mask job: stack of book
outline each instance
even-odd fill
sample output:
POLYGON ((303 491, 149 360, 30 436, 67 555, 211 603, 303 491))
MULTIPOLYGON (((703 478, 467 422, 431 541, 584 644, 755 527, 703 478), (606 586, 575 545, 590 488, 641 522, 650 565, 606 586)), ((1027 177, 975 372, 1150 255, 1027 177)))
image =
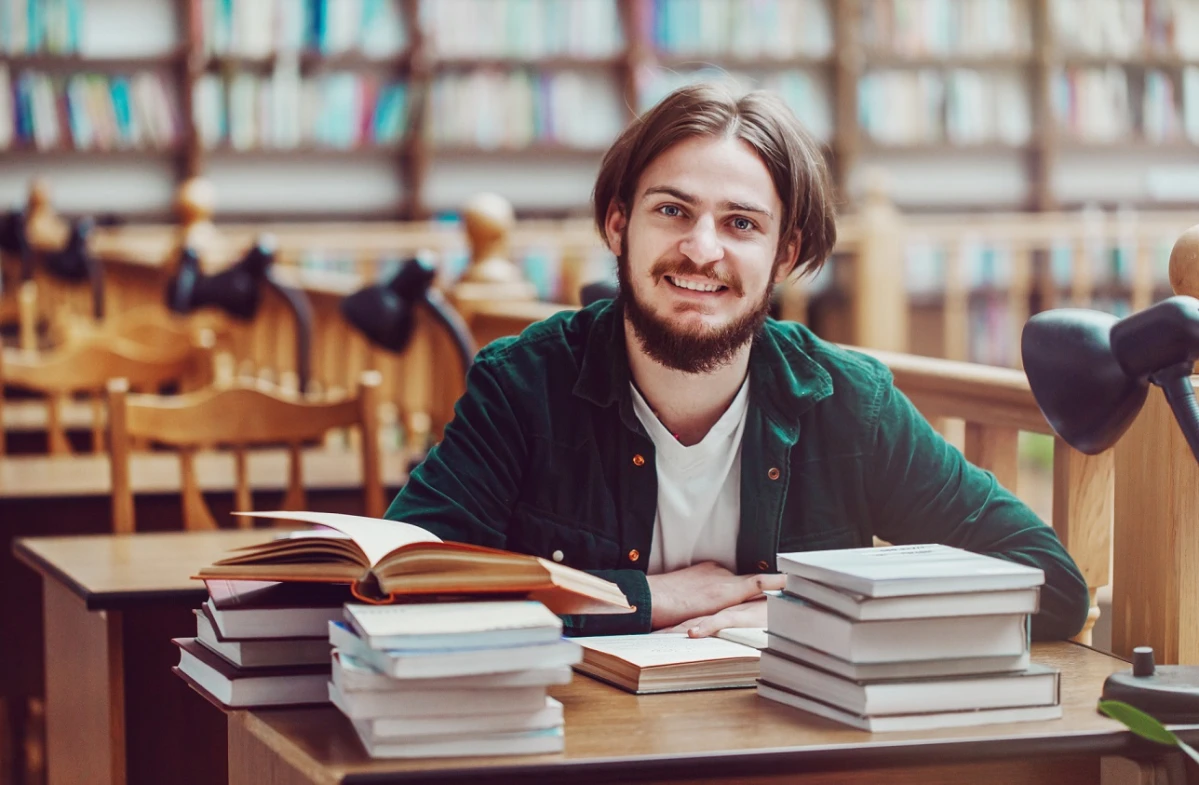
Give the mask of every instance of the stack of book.
POLYGON ((339 618, 349 593, 344 587, 332 586, 220 580, 208 580, 209 599, 196 611, 197 633, 194 638, 172 639, 180 650, 180 661, 174 671, 206 697, 224 708, 241 708, 328 703, 326 687, 330 674, 331 649, 327 629, 330 621, 339 618))
POLYGON ((321 528, 264 536, 264 542, 240 549, 195 574, 211 588, 272 580, 292 600, 301 593, 324 596, 330 602, 251 608, 249 602, 212 602, 202 612, 200 640, 178 640, 182 653, 177 673, 200 691, 226 706, 273 705, 331 701, 351 720, 368 753, 375 758, 547 753, 563 750, 563 707, 547 695, 547 687, 571 681, 571 667, 583 658, 580 645, 563 639, 562 614, 629 613, 634 610, 616 584, 551 560, 440 539, 428 531, 407 523, 332 513, 279 511, 244 515, 311 524, 321 528), (262 666, 251 689, 236 694, 238 658, 262 666), (314 661, 299 666, 300 652, 314 661), (279 646, 268 649, 263 638, 270 638, 279 646))
POLYGON ((1058 671, 1029 661, 1029 616, 1038 610, 1043 571, 1004 560, 937 544, 779 554, 778 567, 787 576, 785 591, 767 596, 767 648, 761 655, 758 695, 873 732, 1053 719, 1061 716, 1058 671))
POLYGON ((563 638, 560 618, 536 601, 465 601, 382 606, 350 604, 345 607, 345 620, 329 624, 329 639, 333 646, 333 668, 327 696, 352 723, 367 752, 373 757, 415 757, 549 753, 563 750, 563 705, 547 695, 547 688, 571 681, 571 667, 582 658, 582 647, 563 638))

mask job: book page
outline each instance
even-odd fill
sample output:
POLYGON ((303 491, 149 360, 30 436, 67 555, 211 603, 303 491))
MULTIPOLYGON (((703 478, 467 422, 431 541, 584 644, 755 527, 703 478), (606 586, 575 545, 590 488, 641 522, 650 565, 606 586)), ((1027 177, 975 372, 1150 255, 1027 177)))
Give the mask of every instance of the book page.
MULTIPOLYGON (((313 511, 266 511, 257 512, 233 513, 237 515, 303 522, 327 527, 346 535, 360 546, 372 567, 391 552, 405 545, 424 542, 443 542, 440 538, 420 527, 407 523, 347 514, 313 511)), ((316 531, 307 535, 314 537, 328 537, 329 533, 316 531)), ((293 534, 292 538, 303 538, 305 534, 293 534)))
POLYGON ((757 658, 761 655, 757 649, 720 638, 690 638, 684 633, 652 633, 647 634, 583 637, 577 637, 570 639, 586 648, 614 656, 641 668, 675 664, 743 658, 757 658))

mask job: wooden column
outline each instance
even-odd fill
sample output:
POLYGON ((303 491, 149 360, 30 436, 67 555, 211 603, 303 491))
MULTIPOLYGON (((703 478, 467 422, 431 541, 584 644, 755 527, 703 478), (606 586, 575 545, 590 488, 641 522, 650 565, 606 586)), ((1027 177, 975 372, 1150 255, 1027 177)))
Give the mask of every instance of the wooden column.
MULTIPOLYGON (((1113 652, 1128 657, 1136 645, 1153 646, 1158 663, 1199 664, 1199 467, 1160 389, 1152 388, 1142 411, 1115 448, 1116 456, 1113 598, 1113 652)), ((1170 261, 1170 282, 1177 294, 1199 295, 1199 227, 1194 227, 1182 235, 1174 246, 1170 261)))
POLYGON ((882 173, 874 173, 868 187, 860 213, 862 238, 854 265, 851 297, 853 333, 850 344, 867 348, 904 352, 908 349, 908 310, 903 240, 900 216, 886 195, 882 173))

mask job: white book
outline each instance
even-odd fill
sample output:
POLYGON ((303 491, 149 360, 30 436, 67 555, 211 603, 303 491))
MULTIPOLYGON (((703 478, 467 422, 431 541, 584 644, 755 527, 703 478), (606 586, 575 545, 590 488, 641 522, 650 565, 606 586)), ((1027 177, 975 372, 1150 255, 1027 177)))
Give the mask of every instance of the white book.
POLYGON ((327 634, 329 622, 340 619, 342 615, 342 607, 338 605, 323 607, 312 607, 228 608, 218 608, 211 596, 205 603, 208 612, 222 637, 238 639, 317 637, 327 634))
POLYGON ((872 597, 822 584, 796 575, 787 575, 785 592, 855 620, 864 621, 878 620, 1036 613, 1039 609, 1040 587, 1003 591, 985 591, 948 594, 943 593, 887 597, 872 597))
MULTIPOLYGON (((378 650, 367 647, 355 649, 355 654, 382 673, 398 679, 422 679, 555 669, 576 664, 582 658, 582 648, 572 640, 559 639, 553 642, 514 647, 409 651, 405 650, 378 650)), ((363 646, 361 642, 348 626, 334 624, 329 626, 330 642, 340 650, 363 646)))
POLYGON ((851 681, 768 651, 761 656, 761 681, 794 691, 852 713, 862 715, 886 715, 1024 707, 1056 704, 1059 700, 1059 675, 1057 671, 1034 663, 1027 670, 1013 673, 866 682, 851 681))
POLYGON ((484 688, 409 690, 394 692, 343 692, 333 681, 327 681, 328 698, 335 701, 346 716, 354 720, 376 719, 385 717, 410 719, 444 717, 459 717, 479 715, 499 715, 535 711, 544 707, 546 687, 484 688))
POLYGON ((873 733, 904 731, 913 732, 952 727, 962 727, 1019 722, 1052 720, 1062 718, 1062 709, 1060 703, 1055 705, 982 710, 922 713, 903 715, 875 716, 854 714, 801 694, 760 681, 757 692, 760 696, 873 733))
POLYGON ((396 679, 377 670, 368 662, 343 650, 333 649, 333 681, 345 692, 364 691, 396 691, 408 689, 432 689, 437 688, 454 689, 540 686, 544 687, 567 684, 572 680, 573 672, 569 666, 555 668, 515 671, 500 673, 425 679, 396 679))
POLYGON ((272 667, 276 666, 325 664, 331 656, 331 647, 327 637, 240 640, 223 638, 204 611, 197 609, 197 642, 241 668, 272 667))
POLYGON ((1044 571, 1003 559, 939 544, 910 545, 783 553, 778 555, 778 569, 788 575, 795 575, 827 585, 849 590, 868 597, 886 597, 979 591, 1015 590, 1041 586, 1044 582, 1044 571))
MULTIPOLYGON (((562 726, 564 721, 563 704, 550 697, 546 697, 542 706, 534 710, 500 714, 410 718, 404 717, 384 717, 351 721, 361 737, 371 739, 374 743, 402 742, 433 737, 504 732, 525 732, 549 729, 562 726)), ((333 703, 344 712, 339 693, 332 689, 329 694, 333 703)))
POLYGON ((564 734, 561 727, 537 731, 485 733, 448 736, 435 740, 424 739, 405 742, 373 741, 359 732, 359 737, 367 753, 374 758, 419 758, 546 754, 564 751, 564 734))
POLYGON ((1023 614, 857 622, 780 593, 767 593, 768 631, 817 649, 838 658, 859 663, 890 662, 988 656, 1016 656, 1029 648, 1028 616, 1023 614))
POLYGON ((346 604, 345 618, 368 645, 377 649, 432 650, 515 646, 554 642, 562 638, 562 620, 538 601, 519 601, 421 603, 394 605, 346 604))
POLYGON ((884 679, 897 679, 1008 672, 1026 669, 1030 663, 1030 654, 1028 649, 1017 655, 897 662, 857 663, 838 658, 770 632, 767 636, 769 650, 791 659, 810 664, 825 671, 856 681, 866 681, 884 679))

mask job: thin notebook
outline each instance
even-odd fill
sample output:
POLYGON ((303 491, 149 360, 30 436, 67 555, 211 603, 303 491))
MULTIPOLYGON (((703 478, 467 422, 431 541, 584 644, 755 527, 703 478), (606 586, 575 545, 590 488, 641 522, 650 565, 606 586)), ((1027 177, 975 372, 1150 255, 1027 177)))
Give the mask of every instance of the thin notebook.
POLYGON ((357 598, 368 603, 386 603, 409 597, 429 599, 438 596, 522 597, 541 602, 557 614, 629 613, 634 610, 615 583, 543 558, 457 542, 446 542, 424 529, 407 523, 336 513, 276 511, 238 514, 312 524, 327 528, 296 532, 239 549, 198 572, 196 578, 207 580, 218 579, 349 584, 357 598))

